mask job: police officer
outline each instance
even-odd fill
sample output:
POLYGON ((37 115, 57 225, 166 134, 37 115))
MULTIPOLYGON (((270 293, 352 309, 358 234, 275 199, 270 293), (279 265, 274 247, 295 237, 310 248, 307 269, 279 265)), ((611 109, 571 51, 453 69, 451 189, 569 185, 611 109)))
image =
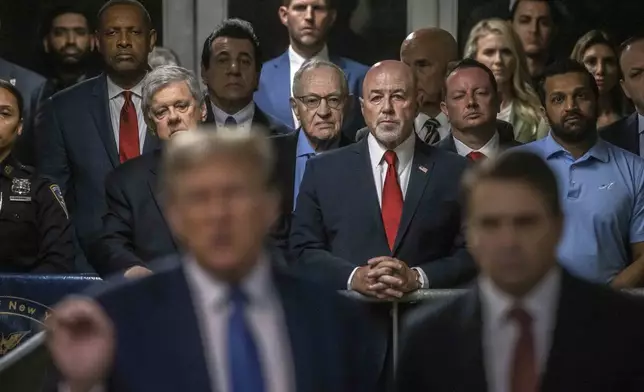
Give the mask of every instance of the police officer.
POLYGON ((23 100, 19 91, 9 82, 0 79, 0 272, 41 273, 60 273, 71 272, 73 268, 74 254, 73 236, 67 211, 60 188, 56 185, 36 174, 33 168, 21 164, 12 156, 12 149, 23 128, 23 100))

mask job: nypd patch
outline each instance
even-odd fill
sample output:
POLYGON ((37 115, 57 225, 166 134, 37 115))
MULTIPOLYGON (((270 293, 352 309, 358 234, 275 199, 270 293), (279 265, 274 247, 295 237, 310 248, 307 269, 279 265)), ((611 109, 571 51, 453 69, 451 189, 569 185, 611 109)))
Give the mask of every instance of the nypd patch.
POLYGON ((49 187, 54 196, 61 206, 67 218, 68 219, 69 219, 68 210, 67 210, 63 195, 61 190, 59 186, 54 184, 49 187))

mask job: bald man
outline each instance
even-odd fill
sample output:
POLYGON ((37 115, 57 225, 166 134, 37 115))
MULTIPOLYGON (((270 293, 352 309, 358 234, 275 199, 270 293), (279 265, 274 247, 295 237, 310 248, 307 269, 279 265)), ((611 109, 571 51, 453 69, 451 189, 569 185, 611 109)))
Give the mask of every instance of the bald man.
POLYGON ((435 144, 449 135, 449 125, 447 117, 440 110, 441 92, 448 64, 458 60, 458 48, 456 40, 449 32, 439 28, 424 28, 413 32, 402 42, 400 53, 401 61, 408 65, 412 70, 416 78, 419 95, 419 112, 415 120, 415 129, 420 139, 429 144, 435 144))

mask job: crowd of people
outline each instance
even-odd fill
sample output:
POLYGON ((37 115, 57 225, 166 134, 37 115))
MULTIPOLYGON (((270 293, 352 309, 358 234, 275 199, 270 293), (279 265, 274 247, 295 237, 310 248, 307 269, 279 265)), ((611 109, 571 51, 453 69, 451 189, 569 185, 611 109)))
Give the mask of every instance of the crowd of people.
POLYGON ((108 281, 83 297, 63 301, 50 321, 49 347, 66 389, 74 391, 108 390, 278 392, 301 391, 571 391, 644 391, 644 367, 638 357, 644 353, 644 303, 617 290, 644 286, 644 83, 644 35, 634 36, 617 47, 606 33, 595 29, 580 37, 568 58, 550 58, 555 19, 548 0, 516 0, 509 20, 485 19, 473 25, 460 59, 457 42, 449 32, 435 27, 414 31, 401 43, 400 58, 367 66, 328 52, 325 39, 337 16, 333 0, 283 0, 277 14, 289 33, 290 45, 282 55, 263 64, 261 46, 250 22, 233 18, 222 21, 204 41, 199 76, 177 64, 151 66, 157 36, 146 8, 135 0, 110 0, 98 11, 95 35, 90 32, 88 18, 73 8, 58 9, 48 20, 42 41, 46 52, 53 53, 49 81, 0 58, 0 272, 71 273, 92 270, 108 281), (402 350, 394 362, 388 308, 384 305, 421 289, 474 288, 443 306, 411 305, 403 309, 402 350), (95 48, 103 60, 101 70, 91 70, 87 57, 95 48), (335 294, 339 291, 356 292, 373 302, 354 302, 335 294))

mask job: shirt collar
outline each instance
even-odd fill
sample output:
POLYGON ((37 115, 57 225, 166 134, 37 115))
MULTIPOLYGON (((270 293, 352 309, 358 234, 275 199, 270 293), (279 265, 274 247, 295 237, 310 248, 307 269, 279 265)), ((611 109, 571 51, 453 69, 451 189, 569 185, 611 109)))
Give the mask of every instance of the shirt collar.
POLYGON ((309 141, 308 137, 304 131, 300 129, 300 133, 298 136, 298 140, 296 150, 296 156, 297 158, 310 155, 311 154, 316 154, 316 152, 309 141))
POLYGON ((644 132, 644 115, 638 113, 637 116, 638 125, 639 129, 639 134, 643 134, 644 132))
MULTIPOLYGON (((228 295, 230 288, 230 284, 217 278, 207 271, 191 256, 186 256, 184 266, 187 277, 193 284, 196 295, 207 308, 214 308, 220 306, 225 306, 228 302, 228 295)), ((275 291, 273 284, 269 259, 266 255, 262 254, 259 259, 256 265, 246 277, 242 280, 241 285, 243 291, 251 304, 262 304, 274 297, 275 291)))
MULTIPOLYGON (((409 137, 394 149, 398 160, 398 167, 401 168, 409 164, 413 159, 416 136, 414 132, 411 132, 409 137)), ((367 139, 367 140, 372 168, 375 169, 384 161, 384 153, 388 150, 379 143, 371 133, 369 133, 367 139)))
MULTIPOLYGON (((431 117, 424 113, 419 112, 414 122, 415 128, 417 132, 421 130, 425 124, 431 117)), ((442 111, 434 118, 439 122, 441 127, 446 127, 449 123, 446 115, 442 111)))
MULTIPOLYGON (((295 71, 296 71, 308 60, 300 55, 289 45, 288 54, 290 63, 292 67, 290 68, 295 71)), ((323 49, 311 58, 317 58, 323 60, 329 60, 328 49, 326 45, 322 48, 323 49)))
MULTIPOLYGON (((595 144, 580 158, 576 161, 583 161, 592 157, 604 163, 608 162, 609 158, 608 144, 600 138, 598 138, 595 144)), ((553 137, 551 131, 543 141, 544 145, 544 151, 546 159, 549 159, 557 155, 565 154, 570 155, 570 153, 563 148, 553 137)))
POLYGON ((465 156, 474 151, 479 152, 483 154, 487 157, 492 157, 496 155, 499 149, 499 136, 498 132, 495 132, 491 139, 483 146, 477 150, 471 148, 453 136, 452 135, 458 155, 465 156))
POLYGON ((489 276, 481 274, 478 279, 480 299, 485 319, 496 325, 500 325, 506 321, 508 313, 514 306, 520 306, 530 314, 534 320, 550 320, 554 319, 556 313, 561 285, 562 273, 560 267, 553 267, 529 293, 521 298, 516 298, 498 288, 493 282, 489 276))
POLYGON ((211 100, 211 105, 215 119, 215 122, 219 124, 225 124, 226 120, 231 115, 235 120, 237 124, 245 123, 252 120, 255 112, 255 105, 252 100, 248 105, 237 112, 238 113, 232 114, 227 113, 219 108, 211 100))
MULTIPOLYGON (((123 92, 127 90, 123 89, 111 80, 109 76, 106 76, 108 93, 109 100, 111 100, 118 96, 123 92)), ((144 77, 140 82, 127 91, 131 91, 135 95, 140 98, 142 97, 142 88, 144 77)))

